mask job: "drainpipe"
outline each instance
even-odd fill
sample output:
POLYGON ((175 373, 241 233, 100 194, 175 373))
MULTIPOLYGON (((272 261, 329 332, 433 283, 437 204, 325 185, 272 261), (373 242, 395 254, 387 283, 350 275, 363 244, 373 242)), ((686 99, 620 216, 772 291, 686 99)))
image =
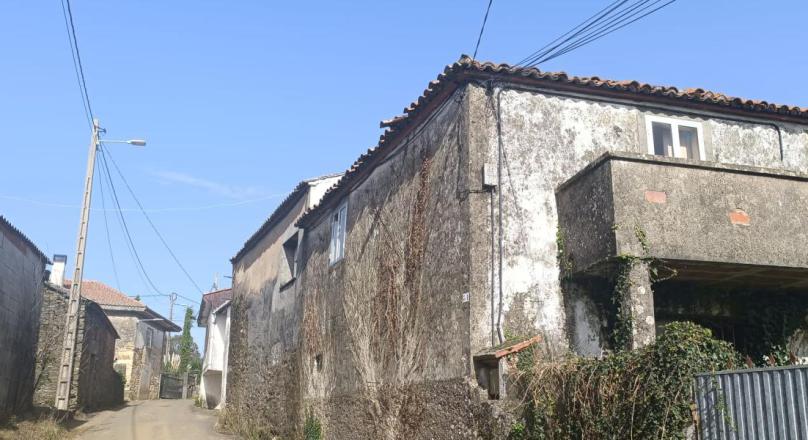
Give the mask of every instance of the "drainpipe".
POLYGON ((498 207, 498 289, 499 302, 497 313, 497 321, 496 325, 498 338, 500 343, 504 342, 501 322, 503 305, 503 208, 502 174, 503 154, 502 132, 501 121, 501 97, 502 89, 498 88, 496 98, 496 110, 495 114, 496 120, 498 159, 497 157, 498 207))
MULTIPOLYGON (((491 196, 492 250, 492 296, 491 300, 492 314, 492 333, 496 327, 496 333, 499 343, 505 342, 502 329, 503 291, 503 250, 504 244, 503 221, 503 194, 502 187, 503 179, 502 175, 503 163, 503 149, 501 115, 501 98, 502 88, 497 88, 492 81, 488 81, 485 85, 490 100, 496 92, 496 103, 491 102, 491 106, 496 120, 497 142, 497 202, 498 206, 497 221, 497 236, 498 245, 497 260, 497 275, 498 305, 496 313, 496 323, 494 323, 493 312, 494 304, 494 285, 493 276, 495 271, 493 258, 494 248, 493 225, 494 219, 493 192, 491 196)), ((493 339, 492 335, 492 342, 495 346, 493 339)))

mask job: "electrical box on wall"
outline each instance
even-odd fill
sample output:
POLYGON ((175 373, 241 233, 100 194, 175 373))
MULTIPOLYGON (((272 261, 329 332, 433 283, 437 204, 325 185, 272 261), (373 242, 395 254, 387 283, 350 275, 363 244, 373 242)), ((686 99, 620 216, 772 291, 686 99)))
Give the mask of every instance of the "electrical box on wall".
POLYGON ((497 169, 493 164, 487 163, 483 165, 482 174, 483 188, 487 189, 491 189, 496 188, 497 184, 497 169))

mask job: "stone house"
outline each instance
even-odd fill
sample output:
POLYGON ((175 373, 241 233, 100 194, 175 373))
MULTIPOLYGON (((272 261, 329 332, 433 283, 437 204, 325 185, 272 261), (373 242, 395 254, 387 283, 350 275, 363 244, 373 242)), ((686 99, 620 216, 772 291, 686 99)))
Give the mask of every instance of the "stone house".
POLYGON ((232 289, 221 289, 202 295, 197 321, 198 326, 206 328, 199 396, 208 409, 221 409, 225 400, 227 383, 227 368, 229 351, 230 331, 230 307, 232 296, 232 289))
MULTIPOLYGON (((98 304, 82 296, 79 312, 79 331, 77 335, 71 396, 68 407, 70 411, 92 411, 113 406, 123 402, 123 379, 113 368, 115 353, 115 341, 119 337, 112 324, 98 304)), ((62 349, 70 291, 60 285, 46 282, 43 288, 43 299, 37 350, 34 405, 53 408, 56 397, 60 359, 62 349)), ((55 267, 66 260, 65 255, 55 255, 53 259, 55 267)), ((51 280, 58 280, 63 277, 58 273, 51 272, 51 280)))
MULTIPOLYGON (((182 329, 141 302, 99 281, 91 280, 82 280, 82 296, 98 304, 112 324, 119 337, 115 344, 114 369, 125 379, 124 396, 127 400, 136 400, 157 399, 159 395, 164 345, 167 340, 165 332, 178 332, 182 329)), ((65 280, 63 286, 69 286, 71 280, 65 280)))
POLYGON ((34 381, 35 357, 42 293, 41 287, 49 260, 37 246, 5 218, 0 215, 0 420, 13 413, 29 409, 32 403, 34 381))
POLYGON ((299 337, 299 326, 289 325, 302 312, 296 286, 299 270, 297 249, 301 235, 295 223, 304 212, 317 204, 325 191, 340 178, 338 174, 301 181, 272 213, 259 229, 250 237, 232 260, 233 270, 231 314, 226 403, 228 407, 263 407, 268 419, 286 421, 293 410, 286 407, 286 402, 294 400, 285 398, 286 385, 294 386, 296 373, 284 353, 294 351, 299 337))
MULTIPOLYGON (((486 399, 502 396, 500 390, 483 390, 507 372, 485 361, 498 358, 496 347, 513 340, 539 341, 539 355, 548 360, 569 350, 591 357, 616 348, 639 347, 653 341, 661 323, 685 319, 705 325, 749 354, 759 354, 763 346, 784 345, 800 357, 808 350, 803 331, 808 313, 808 271, 806 222, 808 203, 808 109, 740 99, 698 89, 681 90, 629 81, 610 81, 474 61, 466 56, 448 67, 403 114, 381 123, 385 130, 377 146, 361 156, 320 201, 297 220, 293 289, 275 296, 255 294, 287 284, 288 272, 273 274, 264 269, 280 261, 287 237, 279 232, 235 257, 230 387, 238 387, 236 365, 260 352, 262 379, 250 382, 249 405, 264 397, 266 410, 255 415, 283 435, 299 433, 306 419, 319 419, 327 438, 467 438, 502 436, 491 416, 497 408, 486 399), (245 254, 270 254, 268 263, 250 267, 245 254)), ((299 215, 285 207, 286 219, 299 215)))

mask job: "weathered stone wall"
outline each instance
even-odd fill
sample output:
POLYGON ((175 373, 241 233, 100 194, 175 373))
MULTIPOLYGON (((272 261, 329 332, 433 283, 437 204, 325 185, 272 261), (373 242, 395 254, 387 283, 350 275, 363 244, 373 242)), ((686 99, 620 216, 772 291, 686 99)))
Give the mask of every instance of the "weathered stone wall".
POLYGON ((318 201, 324 191, 335 182, 336 177, 312 182, 306 192, 252 249, 234 263, 233 300, 230 312, 230 339, 227 377, 222 380, 226 385, 226 405, 234 411, 240 411, 254 418, 262 425, 274 427, 288 427, 297 424, 297 406, 300 402, 298 356, 300 325, 302 321, 302 307, 301 294, 289 271, 282 244, 299 232, 294 223, 302 213, 318 201))
POLYGON ((134 352, 138 318, 134 316, 109 312, 108 316, 119 336, 115 344, 115 350, 114 365, 119 371, 124 370, 123 376, 125 380, 124 395, 128 399, 132 388, 134 352))
POLYGON ((107 310, 108 315, 120 337, 115 343, 115 367, 120 370, 125 369, 125 397, 130 400, 155 399, 159 397, 159 382, 162 369, 162 358, 165 335, 163 331, 151 325, 147 322, 140 322, 139 318, 130 312, 107 310), (151 347, 144 347, 147 328, 153 328, 153 341, 151 347))
POLYGON ((32 403, 35 368, 35 354, 42 297, 42 284, 45 261, 42 255, 6 225, 4 221, 0 221, 0 419, 13 412, 28 409, 32 403))
POLYGON ((300 359, 303 403, 298 418, 319 417, 327 438, 458 438, 476 429, 468 412, 461 410, 468 401, 453 394, 441 396, 440 384, 462 381, 472 375, 470 346, 468 341, 469 305, 463 297, 469 290, 469 257, 471 233, 468 220, 467 153, 463 127, 467 124, 462 91, 458 91, 424 128, 415 129, 413 135, 402 140, 403 145, 344 198, 348 212, 345 257, 333 265, 329 263, 330 215, 326 214, 305 232, 303 248, 301 284, 304 299, 300 359), (441 411, 423 410, 434 402, 445 402, 441 411), (458 417, 452 416, 447 407, 458 407, 458 417))
MULTIPOLYGON (((497 436, 467 415, 488 414, 495 407, 456 391, 473 376, 472 356, 505 337, 543 335, 542 356, 549 357, 576 344, 584 345, 586 354, 598 355, 603 345, 603 309, 612 299, 592 298, 585 283, 566 283, 562 294, 556 187, 606 151, 648 152, 645 116, 660 115, 702 122, 706 160, 804 171, 808 164, 808 135, 803 126, 734 120, 710 114, 684 114, 669 108, 652 108, 625 101, 604 102, 589 98, 471 84, 461 87, 423 128, 415 129, 384 159, 331 208, 346 203, 348 214, 344 260, 329 263, 330 213, 324 212, 307 227, 299 248, 300 275, 289 291, 279 292, 281 247, 302 207, 295 207, 274 234, 234 265, 234 294, 228 405, 234 404, 283 437, 299 436, 304 419, 315 418, 322 423, 326 438, 449 438, 497 436), (483 186, 483 168, 492 175, 496 188, 483 186), (570 317, 581 326, 569 326, 570 317)), ((629 304, 628 312, 639 317, 653 308, 649 281, 641 284, 647 270, 628 273, 639 287, 628 299, 651 299, 629 304)), ((636 347, 653 338, 655 322, 644 320, 643 334, 628 343, 636 347)), ((596 288, 610 292, 613 286, 602 282, 596 288)))
MULTIPOLYGON (((116 337, 103 312, 97 304, 82 299, 79 316, 79 330, 75 354, 74 373, 72 377, 71 396, 69 406, 71 410, 93 410, 112 406, 121 402, 123 397, 123 383, 113 369, 114 350, 116 337)), ((44 289, 44 293, 37 353, 37 361, 34 402, 37 406, 52 407, 55 401, 59 366, 69 293, 46 282, 44 289)))
POLYGON ((86 302, 83 313, 83 335, 81 349, 80 370, 78 374, 78 405, 84 410, 90 411, 113 406, 123 402, 123 382, 117 372, 113 369, 116 337, 104 313, 98 305, 91 302, 86 302))
MULTIPOLYGON (((504 89, 470 86, 470 141, 472 154, 471 171, 479 170, 486 162, 495 168, 501 155, 502 234, 503 244, 503 333, 516 334, 539 332, 560 349, 567 347, 569 336, 566 331, 566 310, 559 280, 560 270, 558 265, 556 187, 606 151, 648 152, 645 116, 653 115, 691 120, 702 123, 706 160, 733 164, 761 166, 804 172, 808 169, 808 127, 751 119, 739 121, 719 114, 684 112, 672 107, 664 108, 614 100, 607 102, 584 96, 572 96, 546 91, 509 89, 506 84, 504 89)), ((481 288, 474 298, 486 295, 472 326, 472 346, 483 346, 490 341, 490 279, 497 281, 498 268, 491 269, 491 245, 481 237, 475 240, 475 254, 486 257, 473 259, 474 288, 481 288)), ((498 193, 491 222, 490 200, 484 195, 471 197, 473 231, 490 231, 490 224, 499 224, 498 193)), ((592 305, 578 301, 576 307, 581 316, 592 305)), ((498 235, 493 255, 498 262, 498 235)), ((495 304, 499 300, 495 283, 495 304)))

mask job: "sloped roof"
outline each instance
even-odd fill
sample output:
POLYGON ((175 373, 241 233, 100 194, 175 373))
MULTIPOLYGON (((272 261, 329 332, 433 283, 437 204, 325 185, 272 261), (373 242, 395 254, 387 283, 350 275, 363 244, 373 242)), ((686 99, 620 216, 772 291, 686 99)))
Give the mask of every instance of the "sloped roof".
POLYGON ((632 80, 622 81, 603 79, 596 77, 576 77, 563 72, 543 72, 538 69, 512 66, 507 64, 475 61, 464 54, 458 61, 448 66, 431 82, 418 99, 404 109, 403 114, 381 122, 380 126, 385 129, 377 144, 359 157, 338 182, 327 191, 318 204, 302 215, 298 222, 298 226, 305 227, 319 216, 321 210, 337 201, 343 190, 361 181, 366 172, 374 168, 377 162, 394 149, 398 141, 433 112, 461 85, 474 81, 500 81, 513 86, 520 85, 564 91, 616 99, 662 103, 669 105, 738 115, 742 114, 755 117, 804 124, 808 124, 808 109, 797 106, 770 103, 766 101, 740 98, 698 88, 679 89, 675 87, 651 85, 632 80))
POLYGON ((38 254, 41 258, 46 264, 50 264, 51 262, 47 256, 23 233, 12 224, 11 222, 1 215, 0 216, 0 225, 4 226, 13 234, 20 240, 32 249, 34 253, 38 254))
POLYGON ((211 312, 214 311, 224 304, 232 299, 232 289, 227 288, 203 294, 198 315, 197 316, 197 322, 198 326, 203 326, 207 325, 207 320, 211 312))
MULTIPOLYGON (((81 295, 103 306, 129 307, 136 309, 145 309, 146 305, 139 301, 126 295, 118 290, 99 281, 93 280, 82 280, 81 295)), ((64 280, 64 288, 71 289, 71 280, 64 280)))
MULTIPOLYGON (((82 301, 89 307, 96 308, 100 312, 104 319, 103 323, 112 334, 114 335, 115 339, 119 339, 120 337, 116 330, 103 310, 97 303, 85 297, 82 297, 82 301)), ((45 281, 44 284, 45 288, 54 292, 60 295, 67 300, 70 298, 70 291, 65 287, 45 281)))
MULTIPOLYGON (((149 323, 166 331, 177 332, 183 329, 169 320, 139 301, 100 281, 92 280, 82 280, 82 285, 81 292, 82 298, 86 298, 98 304, 104 311, 128 311, 135 312, 141 319, 148 320, 149 323)), ((63 283, 64 288, 71 289, 71 280, 66 279, 63 283)))
POLYGON ((233 263, 241 258, 259 242, 287 213, 301 198, 312 183, 322 180, 341 176, 344 173, 334 173, 304 180, 299 183, 292 191, 277 207, 257 231, 246 241, 244 245, 230 261, 233 263))

